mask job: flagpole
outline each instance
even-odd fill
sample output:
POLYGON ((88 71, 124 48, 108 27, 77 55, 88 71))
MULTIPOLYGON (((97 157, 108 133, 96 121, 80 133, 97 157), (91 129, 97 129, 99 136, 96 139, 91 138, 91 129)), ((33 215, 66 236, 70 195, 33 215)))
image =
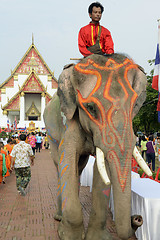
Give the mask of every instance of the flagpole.
POLYGON ((159 49, 159 53, 160 51, 160 19, 156 20, 158 21, 158 39, 159 49))
MULTIPOLYGON (((160 19, 156 20, 158 21, 158 40, 159 54, 159 59, 160 57, 160 19)), ((159 95, 160 95, 160 67, 158 64, 158 77, 159 81, 158 79, 159 84, 159 88, 158 86, 159 91, 159 95)), ((159 112, 159 118, 160 116, 160 110, 159 112)), ((160 96, 159 96, 159 97, 160 97, 160 96)))
MULTIPOLYGON (((160 60, 158 60, 158 64, 159 62, 157 71, 158 77, 158 101, 157 105, 158 117, 158 121, 160 124, 160 112, 159 108, 160 102, 160 68, 159 63, 160 65, 160 60)), ((158 41, 157 50, 159 50, 158 57, 160 57, 159 53, 160 55, 160 19, 157 20, 158 24, 158 41)))

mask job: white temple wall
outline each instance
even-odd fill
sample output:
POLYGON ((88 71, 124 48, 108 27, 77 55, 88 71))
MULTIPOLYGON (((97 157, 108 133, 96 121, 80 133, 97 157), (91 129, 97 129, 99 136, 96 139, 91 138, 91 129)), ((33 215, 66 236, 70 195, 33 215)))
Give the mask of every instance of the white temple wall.
POLYGON ((7 126, 7 119, 6 115, 1 114, 3 115, 1 116, 0 117, 0 127, 2 128, 6 128, 7 126))
POLYGON ((50 81, 48 81, 47 87, 47 91, 52 97, 53 95, 57 90, 58 89, 52 89, 52 82, 50 81))
POLYGON ((18 75, 18 84, 21 88, 23 84, 26 80, 28 76, 29 75, 18 75))
POLYGON ((44 86, 45 88, 47 85, 47 90, 48 88, 47 84, 48 86, 48 75, 38 75, 39 79, 40 79, 44 86))
POLYGON ((6 94, 7 100, 5 104, 8 102, 8 97, 9 99, 9 100, 14 96, 17 91, 17 89, 16 89, 12 87, 13 88, 6 88, 6 94))
POLYGON ((1 103, 3 107, 7 102, 7 94, 2 93, 1 96, 1 103))
POLYGON ((3 111, 0 107, 0 127, 5 127, 7 123, 6 122, 6 118, 4 118, 3 111))
POLYGON ((52 94, 50 94, 53 98, 54 93, 57 92, 57 89, 52 89, 52 94))
MULTIPOLYGON (((18 81, 14 81, 14 94, 19 91, 18 81)), ((13 87, 12 90, 13 92, 13 87)))

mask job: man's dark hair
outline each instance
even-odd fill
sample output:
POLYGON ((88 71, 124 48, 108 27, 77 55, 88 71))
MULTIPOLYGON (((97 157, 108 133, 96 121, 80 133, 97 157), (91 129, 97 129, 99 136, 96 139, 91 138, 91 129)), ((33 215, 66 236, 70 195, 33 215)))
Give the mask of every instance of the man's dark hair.
POLYGON ((153 136, 149 136, 149 141, 153 141, 153 136))
POLYGON ((25 141, 26 139, 26 134, 21 134, 19 137, 21 141, 25 141))
POLYGON ((89 6, 88 11, 88 13, 92 14, 93 7, 100 7, 101 9, 101 13, 103 13, 104 9, 105 8, 101 5, 102 4, 98 2, 94 2, 89 6))
POLYGON ((143 134, 142 139, 143 141, 147 141, 147 140, 143 134))
POLYGON ((10 137, 7 141, 7 143, 11 143, 12 141, 12 139, 10 137))
POLYGON ((0 142, 0 149, 4 147, 4 146, 3 142, 0 142))

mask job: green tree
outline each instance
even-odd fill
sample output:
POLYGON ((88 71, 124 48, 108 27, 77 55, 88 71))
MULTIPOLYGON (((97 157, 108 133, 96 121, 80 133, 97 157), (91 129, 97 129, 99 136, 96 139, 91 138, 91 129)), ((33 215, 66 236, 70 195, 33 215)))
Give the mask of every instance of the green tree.
MULTIPOLYGON (((141 108, 139 112, 135 117, 133 120, 133 128, 136 135, 137 130, 138 131, 141 131, 146 133, 144 134, 148 134, 156 132, 160 129, 160 123, 158 123, 158 114, 156 109, 157 109, 158 96, 158 92, 152 88, 152 81, 154 70, 151 70, 150 75, 147 75, 147 82, 146 95, 146 99, 141 108)), ((148 62, 152 65, 154 61, 155 60, 149 60, 148 62)))

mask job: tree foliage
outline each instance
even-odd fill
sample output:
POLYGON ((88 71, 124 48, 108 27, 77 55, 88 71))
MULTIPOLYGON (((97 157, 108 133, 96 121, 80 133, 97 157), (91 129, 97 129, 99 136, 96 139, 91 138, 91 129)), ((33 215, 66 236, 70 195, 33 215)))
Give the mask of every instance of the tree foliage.
MULTIPOLYGON (((158 92, 152 88, 152 81, 154 70, 151 70, 150 75, 147 75, 147 82, 146 95, 146 99, 141 108, 139 112, 135 117, 133 120, 133 127, 135 134, 139 131, 143 132, 146 134, 148 134, 153 133, 158 131, 160 127, 160 123, 158 123, 158 114, 156 109, 157 109, 158 96, 158 92)), ((154 60, 149 60, 150 65, 152 65, 154 60)))

